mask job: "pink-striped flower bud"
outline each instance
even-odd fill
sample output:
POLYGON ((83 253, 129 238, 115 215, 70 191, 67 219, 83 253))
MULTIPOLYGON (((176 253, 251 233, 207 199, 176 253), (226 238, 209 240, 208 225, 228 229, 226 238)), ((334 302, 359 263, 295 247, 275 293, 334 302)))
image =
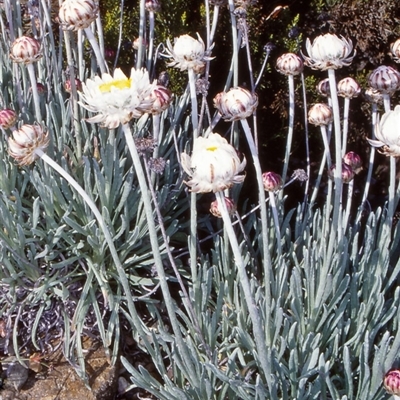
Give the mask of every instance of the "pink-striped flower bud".
MULTIPOLYGON (((352 168, 347 164, 343 162, 342 165, 342 179, 343 183, 348 183, 352 181, 354 177, 355 174, 352 168)), ((333 181, 335 174, 336 165, 332 165, 330 169, 328 171, 328 175, 333 181)))
POLYGON ((302 73, 304 67, 302 59, 297 55, 293 53, 285 53, 278 58, 276 62, 276 69, 281 73, 285 75, 298 75, 302 73))
POLYGON ((29 37, 25 36, 21 36, 15 40, 11 46, 10 58, 15 62, 20 63, 29 64, 38 61, 42 56, 40 42, 34 38, 29 37))
POLYGON ((390 45, 390 48, 392 55, 393 60, 397 63, 399 63, 400 61, 400 39, 397 39, 395 42, 390 45))
POLYGON ((61 25, 64 30, 73 30, 75 31, 88 28, 93 21, 97 18, 99 10, 98 2, 91 0, 65 0, 61 5, 59 12, 59 18, 61 25))
POLYGON ((357 97, 360 93, 361 92, 361 88, 359 84, 352 78, 350 77, 346 77, 338 82, 337 89, 337 94, 342 97, 350 99, 357 97))
POLYGON ((283 184, 283 182, 282 178, 279 174, 272 172, 266 172, 262 174, 262 179, 264 190, 270 192, 274 192, 278 191, 282 188, 283 184))
POLYGON ((371 88, 366 89, 364 93, 364 95, 366 99, 369 103, 376 104, 382 104, 383 102, 383 97, 382 93, 378 90, 374 89, 370 87, 371 88))
MULTIPOLYGON (((72 83, 70 79, 67 79, 64 84, 64 88, 67 93, 71 93, 72 91, 72 83)), ((82 83, 80 79, 76 78, 74 79, 75 85, 75 87, 77 91, 81 91, 82 89, 82 83)))
POLYGON ((343 162, 351 167, 355 174, 357 174, 361 171, 362 167, 362 161, 360 156, 356 153, 352 151, 347 152, 343 158, 343 162))
POLYGON ((324 96, 325 97, 329 97, 330 95, 330 87, 329 78, 327 78, 322 80, 321 80, 316 87, 316 89, 320 95, 324 96))
POLYGON ((159 12, 161 9, 161 4, 159 0, 146 0, 145 3, 145 7, 148 12, 159 12))
POLYGON ((368 81, 371 88, 378 90, 383 94, 390 94, 395 92, 399 88, 400 80, 400 74, 397 70, 392 67, 383 65, 373 70, 369 77, 368 81))
POLYGON ((232 88, 227 92, 221 92, 216 95, 213 100, 215 108, 219 111, 223 119, 229 122, 247 118, 253 114, 258 104, 258 98, 256 94, 252 93, 248 90, 240 87, 232 88))
POLYGON ((385 389, 389 394, 397 396, 400 396, 400 370, 395 369, 391 369, 393 370, 388 371, 385 376, 383 381, 383 385, 385 389))
POLYGON ((19 129, 13 131, 12 136, 8 140, 9 148, 8 153, 21 165, 28 165, 34 162, 39 156, 36 151, 38 150, 45 151, 49 144, 49 139, 48 135, 40 125, 34 124, 36 125, 24 125, 19 129))
MULTIPOLYGON (((214 200, 211 204, 210 209, 210 213, 214 216, 218 218, 222 218, 222 213, 217 200, 214 200)), ((233 215, 236 211, 236 206, 234 202, 231 198, 227 197, 224 197, 226 206, 228 211, 228 215, 233 215)))
POLYGON ((14 126, 17 120, 17 115, 15 111, 7 108, 5 109, 0 110, 0 126, 4 129, 8 129, 14 126))
POLYGON ((327 125, 332 122, 333 118, 333 113, 332 108, 328 105, 324 103, 315 103, 310 109, 308 113, 308 119, 309 123, 318 126, 327 125))
POLYGON ((150 98, 154 101, 152 106, 151 113, 156 115, 161 113, 168 108, 171 102, 173 97, 172 93, 169 89, 165 87, 160 85, 156 85, 153 89, 150 95, 150 98))

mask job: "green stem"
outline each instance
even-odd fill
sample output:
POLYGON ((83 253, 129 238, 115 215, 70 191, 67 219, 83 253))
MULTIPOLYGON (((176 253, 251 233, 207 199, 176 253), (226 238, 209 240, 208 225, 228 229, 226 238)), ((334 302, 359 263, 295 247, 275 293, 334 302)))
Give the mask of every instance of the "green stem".
POLYGON ((342 157, 344 157, 346 153, 347 141, 349 122, 349 117, 350 99, 346 97, 344 100, 344 106, 343 125, 343 132, 342 151, 342 157))
POLYGON ((294 76, 289 74, 288 78, 289 96, 289 121, 287 141, 286 145, 284 163, 282 177, 283 182, 287 181, 286 180, 292 143, 293 133, 294 122, 295 106, 294 76))
POLYGON ((282 237, 281 239, 280 223, 277 208, 275 199, 275 195, 273 192, 269 191, 269 196, 270 204, 272 211, 274 222, 275 223, 276 237, 278 249, 278 259, 280 259, 282 252, 282 248, 281 243, 282 237))
MULTIPOLYGON (((334 200, 333 219, 332 232, 337 232, 338 241, 340 241, 342 237, 342 219, 340 215, 342 207, 342 162, 341 129, 340 112, 337 91, 337 87, 334 69, 329 69, 328 71, 332 104, 334 119, 335 143, 335 166, 334 175, 335 191, 334 200)), ((336 235, 331 235, 329 248, 333 250, 333 244, 336 235)))
POLYGON ((161 256, 157 233, 149 191, 142 165, 128 124, 122 125, 129 151, 131 155, 140 189, 147 221, 154 261, 159 279, 164 301, 175 337, 178 347, 188 369, 187 373, 189 377, 197 381, 197 376, 187 346, 185 346, 171 295, 169 290, 161 256))
POLYGON ((145 48, 144 44, 145 22, 145 0, 140 0, 140 5, 139 32, 139 44, 137 58, 136 65, 136 69, 141 69, 144 56, 144 48, 145 48))
POLYGON ((96 39, 90 27, 84 29, 87 39, 88 39, 95 54, 96 60, 101 72, 101 74, 108 72, 108 67, 102 54, 101 53, 100 48, 96 39))
POLYGON ((147 70, 149 74, 149 76, 151 76, 153 56, 154 40, 154 29, 155 23, 154 12, 149 12, 149 45, 147 57, 147 70))
MULTIPOLYGON (((271 285, 273 288, 272 262, 269 250, 269 243, 267 219, 267 212, 264 187, 263 188, 262 171, 257 151, 251 132, 251 130, 246 119, 242 119, 241 123, 244 130, 253 160, 253 162, 255 169, 258 187, 259 201, 261 218, 263 255, 264 278, 265 282, 266 309, 266 315, 270 315, 271 299, 271 285)), ((269 332, 267 335, 268 344, 270 342, 269 332)))
POLYGON ((235 259, 235 262, 237 266, 240 281, 253 327, 253 332, 259 361, 265 377, 269 383, 271 380, 271 368, 267 352, 267 345, 265 341, 265 333, 263 329, 261 316, 259 312, 251 291, 251 287, 249 279, 247 275, 246 268, 240 249, 239 244, 232 225, 226 205, 225 199, 222 192, 216 192, 216 196, 221 213, 235 259))
MULTIPOLYGON (((197 273, 197 195, 195 192, 191 192, 190 205, 190 236, 189 241, 190 259, 190 263, 192 282, 195 288, 198 284, 197 273)), ((196 90, 195 85, 196 77, 194 72, 191 68, 188 71, 190 93, 191 103, 191 117, 193 132, 193 141, 198 137, 198 108, 196 90)))
POLYGON ((38 123, 42 123, 42 117, 40 107, 40 100, 38 91, 37 86, 36 76, 35 74, 34 65, 30 62, 27 66, 28 71, 31 83, 31 87, 32 91, 34 105, 35 111, 35 116, 38 123))

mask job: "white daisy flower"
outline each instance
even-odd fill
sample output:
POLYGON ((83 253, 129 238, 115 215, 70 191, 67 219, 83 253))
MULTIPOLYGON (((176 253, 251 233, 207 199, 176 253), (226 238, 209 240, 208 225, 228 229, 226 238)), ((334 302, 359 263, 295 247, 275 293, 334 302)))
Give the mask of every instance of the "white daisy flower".
POLYGON ((242 183, 246 175, 239 175, 244 169, 246 165, 246 159, 240 160, 236 150, 223 138, 219 134, 211 133, 207 138, 201 137, 195 139, 194 144, 193 152, 191 157, 184 153, 181 154, 181 163, 184 170, 191 178, 186 184, 190 187, 192 192, 202 193, 223 191, 237 183, 242 183))
POLYGON ((107 73, 103 73, 101 79, 98 75, 93 79, 88 79, 82 86, 83 93, 79 93, 82 100, 80 103, 83 107, 92 112, 99 114, 87 119, 91 123, 101 123, 102 125, 111 129, 117 128, 120 124, 124 124, 128 122, 132 119, 141 117, 143 114, 151 111, 154 101, 151 93, 155 86, 155 83, 150 83, 148 72, 143 69, 136 70, 132 67, 129 79, 120 69, 116 69, 113 76, 107 73))

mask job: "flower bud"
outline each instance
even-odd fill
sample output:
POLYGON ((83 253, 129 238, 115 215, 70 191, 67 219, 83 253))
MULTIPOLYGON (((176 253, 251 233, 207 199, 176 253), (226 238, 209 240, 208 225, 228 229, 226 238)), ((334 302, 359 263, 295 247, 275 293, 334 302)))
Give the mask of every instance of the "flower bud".
MULTIPOLYGON (((72 87, 71 80, 69 79, 67 79, 64 84, 64 88, 67 93, 71 93, 72 91, 72 87)), ((75 85, 75 87, 77 91, 81 91, 82 89, 82 82, 77 78, 74 79, 75 85)))
POLYGON ((9 148, 8 153, 21 165, 28 165, 34 162, 39 156, 35 151, 38 150, 45 151, 49 144, 49 140, 48 135, 41 126, 36 124, 37 125, 24 125, 19 129, 13 131, 12 136, 8 140, 9 148))
POLYGON ((398 63, 400 62, 400 39, 398 39, 393 43, 391 44, 390 48, 392 55, 394 61, 398 63))
POLYGON ((369 77, 368 81, 370 86, 374 89, 378 90, 384 94, 390 94, 395 92, 399 88, 400 78, 400 74, 397 70, 392 67, 383 65, 373 70, 369 77))
POLYGON ((33 38, 25 36, 21 36, 14 41, 11 46, 11 50, 10 57, 14 62, 27 64, 32 63, 38 61, 38 59, 42 57, 42 54, 40 49, 40 45, 39 41, 33 38))
MULTIPOLYGON (((132 44, 132 48, 135 50, 138 50, 139 48, 140 43, 140 39, 138 36, 137 38, 133 40, 132 44)), ((145 38, 142 38, 142 43, 143 47, 147 48, 148 46, 148 44, 145 38)))
POLYGON ((153 105, 151 111, 152 114, 159 114, 161 113, 168 108, 172 100, 172 92, 168 89, 165 87, 160 85, 156 85, 153 89, 150 95, 150 99, 154 100, 153 105))
POLYGON ((359 173, 361 171, 362 167, 362 161, 360 156, 356 153, 352 151, 347 152, 343 158, 343 162, 351 167, 355 174, 359 173))
POLYGON ((264 190, 270 192, 274 192, 278 191, 282 188, 283 184, 283 182, 282 178, 279 174, 272 172, 266 172, 262 174, 262 178, 264 190))
POLYGON ((145 3, 145 7, 148 12, 159 12, 161 9, 161 4, 159 0, 146 0, 145 3))
POLYGON ((97 2, 93 0, 65 0, 61 5, 59 12, 59 18, 61 25, 64 30, 75 30, 75 31, 88 28, 93 21, 98 17, 99 7, 97 2))
POLYGON ((0 126, 4 129, 8 129, 14 126, 17 120, 17 115, 15 111, 11 109, 4 109, 0 110, 0 126))
POLYGON ((361 92, 361 88, 360 86, 354 79, 350 77, 346 77, 338 82, 337 89, 337 94, 342 97, 350 99, 357 97, 360 93, 361 92))
POLYGON ((331 123, 333 119, 333 115, 332 108, 328 105, 324 103, 318 103, 313 105, 310 109, 308 113, 308 119, 309 123, 310 123, 317 126, 327 125, 331 123))
MULTIPOLYGON (((351 166, 345 163, 342 163, 342 179, 343 183, 347 183, 351 182, 354 177, 355 174, 351 166)), ((333 181, 335 174, 336 165, 332 165, 330 169, 328 171, 328 175, 333 181)))
POLYGON ((364 93, 364 95, 367 101, 374 104, 379 104, 383 103, 383 97, 382 93, 378 90, 374 89, 370 87, 371 88, 366 89, 364 93))
POLYGON ((321 95, 325 97, 329 97, 330 95, 330 87, 329 78, 327 78, 322 80, 321 80, 316 87, 316 89, 319 93, 321 95))
MULTIPOLYGON (((214 200, 211 204, 210 209, 210 213, 214 216, 218 218, 222 218, 222 213, 219 207, 218 201, 214 200)), ((236 206, 234 202, 231 198, 227 197, 224 197, 226 206, 228 211, 228 215, 233 215, 236 211, 236 206)))
MULTIPOLYGON (((36 85, 38 93, 38 94, 42 95, 42 94, 46 93, 46 86, 43 84, 39 82, 38 81, 36 85)), ((33 88, 30 88, 30 92, 32 89, 33 88)))
POLYGON ((385 389, 389 394, 397 396, 400 396, 400 371, 396 369, 391 369, 393 370, 388 371, 385 376, 383 381, 383 385, 385 389))
POLYGON ((227 92, 221 92, 216 95, 213 100, 215 108, 219 111, 223 119, 230 122, 246 118, 253 114, 258 104, 258 98, 256 94, 252 93, 248 90, 240 87, 232 88, 227 92))
POLYGON ((285 75, 298 75, 302 73, 304 67, 302 59, 297 55, 293 53, 285 53, 277 59, 276 64, 276 69, 281 73, 285 75))

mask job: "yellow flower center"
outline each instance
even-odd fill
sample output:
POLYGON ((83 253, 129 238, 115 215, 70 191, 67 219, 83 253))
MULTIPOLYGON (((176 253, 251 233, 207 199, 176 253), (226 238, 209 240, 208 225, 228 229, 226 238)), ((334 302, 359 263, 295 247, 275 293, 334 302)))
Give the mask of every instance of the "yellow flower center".
POLYGON ((210 151, 214 151, 218 149, 218 146, 209 146, 211 147, 207 147, 206 150, 210 151))
POLYGON ((120 90, 126 89, 130 88, 131 84, 131 79, 126 78, 128 79, 123 79, 115 80, 99 85, 99 90, 103 93, 105 93, 110 92, 112 87, 114 87, 120 90))

